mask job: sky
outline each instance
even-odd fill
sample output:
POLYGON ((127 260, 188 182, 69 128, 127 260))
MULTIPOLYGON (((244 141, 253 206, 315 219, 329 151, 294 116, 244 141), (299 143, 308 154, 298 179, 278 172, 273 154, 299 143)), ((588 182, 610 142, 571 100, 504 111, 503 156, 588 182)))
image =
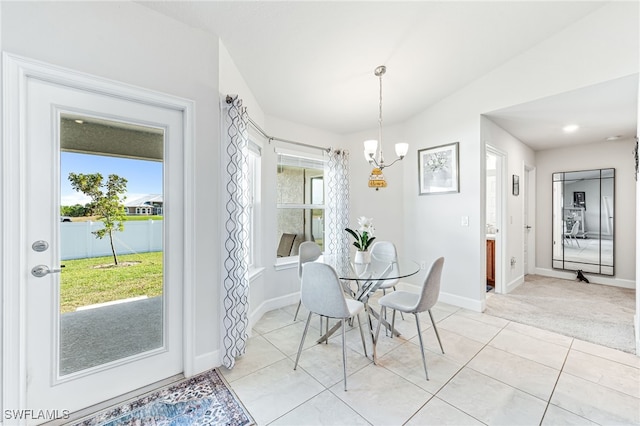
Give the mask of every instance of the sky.
POLYGON ((72 189, 68 176, 70 172, 88 174, 101 173, 105 183, 109 174, 115 174, 127 180, 127 202, 149 194, 162 194, 163 162, 114 157, 66 152, 61 152, 61 205, 66 206, 78 204, 84 205, 89 201, 88 197, 72 189))

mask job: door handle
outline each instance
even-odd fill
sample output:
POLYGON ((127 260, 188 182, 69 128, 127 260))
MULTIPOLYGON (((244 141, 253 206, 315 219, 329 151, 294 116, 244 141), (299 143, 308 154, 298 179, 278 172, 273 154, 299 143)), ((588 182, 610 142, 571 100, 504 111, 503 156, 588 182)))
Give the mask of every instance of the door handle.
POLYGON ((31 270, 31 274, 36 277, 40 278, 53 273, 60 273, 62 269, 50 269, 48 266, 44 265, 35 265, 31 270))
POLYGON ((526 227, 525 225, 525 229, 531 229, 532 227, 527 225, 526 227))

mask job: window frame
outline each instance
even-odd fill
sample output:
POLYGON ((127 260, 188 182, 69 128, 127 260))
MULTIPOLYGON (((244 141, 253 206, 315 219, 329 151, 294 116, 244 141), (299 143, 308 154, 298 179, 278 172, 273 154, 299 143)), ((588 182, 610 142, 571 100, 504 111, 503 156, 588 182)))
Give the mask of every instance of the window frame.
MULTIPOLYGON (((326 159, 321 154, 320 156, 301 151, 283 150, 276 150, 276 167, 277 169, 284 165, 281 161, 281 156, 297 158, 302 163, 309 162, 312 166, 314 162, 317 168, 301 166, 297 166, 305 169, 322 171, 322 175, 306 177, 304 184, 305 188, 304 193, 304 198, 309 200, 309 202, 299 203, 287 203, 277 202, 281 199, 279 184, 276 190, 276 228, 279 232, 278 211, 283 210, 303 210, 305 219, 304 227, 306 234, 307 227, 312 233, 313 229, 313 210, 323 210, 322 239, 326 233, 325 227, 324 212, 326 209, 325 197, 326 159), (313 180, 322 178, 322 204, 312 203, 313 199, 313 180), (307 225, 306 217, 307 213, 311 215, 311 219, 307 225)), ((276 265, 281 265, 290 263, 297 260, 298 254, 285 257, 276 257, 276 265)), ((276 235, 276 247, 280 237, 280 235, 276 235)), ((294 243, 294 248, 300 244, 294 243)), ((293 166, 293 164, 288 165, 293 166)))

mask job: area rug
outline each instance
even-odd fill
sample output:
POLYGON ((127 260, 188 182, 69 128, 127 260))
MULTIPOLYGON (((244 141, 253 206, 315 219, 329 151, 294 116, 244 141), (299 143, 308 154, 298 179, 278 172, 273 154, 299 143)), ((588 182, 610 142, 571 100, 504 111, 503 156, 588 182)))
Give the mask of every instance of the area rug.
POLYGON ((635 354, 635 343, 633 321, 635 310, 635 290, 623 288, 565 280, 528 274, 525 282, 508 294, 488 294, 485 313, 491 315, 554 332, 611 348, 635 354))
POLYGON ((213 369, 195 376, 153 391, 124 403, 97 413, 74 424, 78 426, 134 426, 149 425, 160 426, 215 425, 248 426, 256 423, 222 377, 217 371, 213 369))

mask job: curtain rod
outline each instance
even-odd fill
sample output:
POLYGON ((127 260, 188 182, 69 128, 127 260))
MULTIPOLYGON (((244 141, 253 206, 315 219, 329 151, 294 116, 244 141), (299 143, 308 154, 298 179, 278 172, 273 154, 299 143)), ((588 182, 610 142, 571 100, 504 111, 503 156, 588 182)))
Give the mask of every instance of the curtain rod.
MULTIPOLYGON (((247 117, 250 124, 264 137, 271 143, 271 141, 277 141, 296 145, 310 148, 319 149, 327 152, 331 152, 331 148, 322 147, 308 144, 301 142, 290 140, 280 138, 268 135, 247 113, 247 117)), ((235 98, 234 96, 228 95, 226 97, 226 104, 232 104, 235 98)))

